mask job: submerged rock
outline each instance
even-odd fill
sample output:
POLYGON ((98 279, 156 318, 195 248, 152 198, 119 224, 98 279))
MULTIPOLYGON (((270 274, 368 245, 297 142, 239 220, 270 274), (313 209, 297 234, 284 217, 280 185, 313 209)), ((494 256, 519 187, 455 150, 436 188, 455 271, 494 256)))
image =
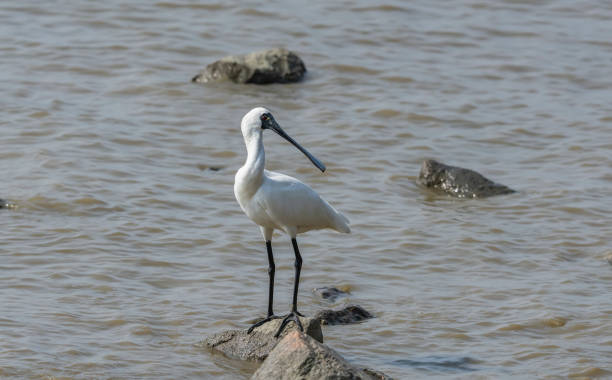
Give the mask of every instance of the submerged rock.
POLYGON ((393 379, 384 373, 370 368, 363 368, 362 371, 369 375, 374 379, 379 380, 393 380, 393 379))
POLYGON ((374 316, 358 305, 350 305, 340 310, 323 310, 316 313, 314 317, 315 318, 319 319, 321 324, 326 325, 351 324, 359 322, 368 319, 374 318, 374 316))
POLYGON ((260 367, 253 375, 251 379, 255 380, 280 379, 299 379, 303 380, 336 379, 385 379, 384 374, 371 370, 365 371, 353 366, 332 349, 322 344, 302 333, 294 330, 287 334, 274 348, 260 367))
POLYGON ((197 168, 202 171, 206 171, 207 170, 216 172, 221 170, 223 168, 219 166, 211 166, 203 164, 199 164, 198 163, 197 168))
POLYGON ((515 191, 502 184, 498 184, 488 179, 475 171, 468 169, 446 165, 434 160, 425 160, 422 164, 417 182, 421 185, 435 190, 442 191, 450 195, 462 198, 477 198, 514 193, 515 191))
POLYGON ((335 287, 319 287, 321 288, 317 288, 313 289, 313 292, 323 299, 331 301, 335 301, 339 297, 348 295, 348 292, 346 291, 341 290, 335 287))
POLYGON ((301 80, 306 70, 305 66, 302 60, 294 53, 285 49, 279 48, 244 55, 228 56, 210 64, 198 74, 192 78, 192 82, 204 82, 231 81, 237 83, 246 83, 263 84, 296 82, 301 80))
POLYGON ((17 205, 6 200, 2 199, 0 199, 0 209, 13 209, 17 208, 17 205))
MULTIPOLYGON (((298 330, 294 322, 290 322, 283 330, 279 338, 273 337, 280 326, 283 319, 275 319, 255 328, 249 335, 246 330, 230 330, 216 334, 206 339, 204 343, 208 347, 222 352, 229 356, 235 357, 244 360, 264 360, 277 343, 285 336, 291 332, 298 330)), ((320 342, 324 342, 319 320, 315 318, 300 318, 305 333, 320 342)))

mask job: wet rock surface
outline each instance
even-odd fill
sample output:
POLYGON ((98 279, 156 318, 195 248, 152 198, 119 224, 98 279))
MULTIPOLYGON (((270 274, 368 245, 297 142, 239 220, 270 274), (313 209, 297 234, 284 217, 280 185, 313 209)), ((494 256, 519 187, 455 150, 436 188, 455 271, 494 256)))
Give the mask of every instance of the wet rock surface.
POLYGON ((417 182, 421 185, 460 198, 479 198, 514 193, 515 191, 504 185, 493 182, 480 174, 472 170, 463 168, 446 165, 434 160, 425 160, 422 164, 417 182))
POLYGON ((374 318, 373 315, 358 305, 350 305, 340 310, 324 310, 317 312, 313 318, 316 318, 320 320, 320 324, 325 325, 336 325, 357 323, 367 319, 374 318))
POLYGON ((253 375, 252 379, 368 379, 390 380, 391 378, 381 372, 368 368, 360 368, 349 363, 339 354, 323 343, 321 324, 323 320, 327 323, 334 324, 354 323, 373 316, 358 306, 350 306, 339 311, 327 310, 322 311, 312 318, 300 317, 305 332, 299 331, 295 323, 291 322, 286 326, 278 339, 274 336, 283 319, 274 319, 254 329, 251 334, 247 334, 247 330, 230 330, 211 336, 201 343, 216 352, 220 352, 229 357, 257 362, 264 361, 253 375))
POLYGON ((304 380, 335 379, 384 379, 389 377, 380 377, 379 372, 370 370, 367 372, 353 366, 332 349, 322 344, 302 333, 294 330, 285 336, 270 353, 268 357, 250 379, 258 380, 271 379, 300 379, 304 380))
MULTIPOLYGON (((214 335, 206 339, 203 343, 210 348, 222 352, 226 355, 244 360, 255 360, 259 361, 264 360, 277 343, 285 336, 293 331, 298 331, 294 322, 290 322, 284 329, 279 338, 275 338, 274 335, 280 326, 282 319, 274 319, 254 329, 251 334, 247 334, 247 330, 229 330, 214 335)), ((324 342, 319 320, 315 318, 304 318, 300 317, 305 333, 319 342, 324 342)))
POLYGON ((302 79, 306 70, 304 63, 299 56, 292 52, 281 48, 245 54, 225 57, 208 65, 198 74, 192 78, 192 82, 201 82, 205 83, 210 82, 231 81, 237 83, 244 83, 263 84, 296 82, 302 79))
POLYGON ((341 297, 346 296, 349 294, 347 291, 342 290, 335 287, 322 287, 313 289, 313 292, 321 298, 325 300, 332 301, 332 302, 341 297))

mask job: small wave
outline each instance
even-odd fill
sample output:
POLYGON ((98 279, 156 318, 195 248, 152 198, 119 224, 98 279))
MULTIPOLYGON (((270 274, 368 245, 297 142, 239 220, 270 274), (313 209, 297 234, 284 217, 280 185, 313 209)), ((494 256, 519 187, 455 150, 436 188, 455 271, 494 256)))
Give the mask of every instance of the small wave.
POLYGON ((275 13, 261 11, 256 9, 250 8, 249 9, 241 10, 238 13, 243 15, 261 17, 268 19, 275 19, 279 17, 279 15, 275 13))
POLYGON ((74 203, 81 205, 87 206, 94 205, 106 205, 106 202, 99 200, 95 198, 88 197, 84 197, 75 200, 74 203))
POLYGON ((387 118, 392 118, 400 116, 402 113, 399 111, 391 109, 382 109, 376 111, 372 113, 372 116, 376 117, 387 118))
POLYGON ((141 325, 142 326, 138 326, 131 329, 130 332, 132 335, 141 336, 153 335, 153 331, 149 326, 141 325))
POLYGON ((361 66, 354 65, 338 64, 325 65, 324 68, 328 68, 342 73, 353 73, 362 74, 375 75, 380 73, 380 71, 368 68, 361 66))
POLYGON ((110 140, 112 142, 120 145, 137 146, 146 146, 150 143, 144 140, 140 140, 124 138, 115 138, 110 140))
POLYGON ((68 68, 68 72, 84 75, 90 76, 107 77, 105 78, 111 77, 115 75, 113 72, 107 70, 101 69, 96 69, 81 67, 74 66, 68 68))
POLYGON ((504 65, 499 65, 495 68, 500 71, 506 72, 523 73, 527 73, 532 72, 536 70, 534 67, 524 65, 512 64, 502 64, 504 65))
POLYGON ((568 320, 562 317, 555 317, 549 318, 536 320, 523 323, 512 323, 505 326, 500 327, 497 331, 519 331, 531 329, 556 328, 565 326, 568 320))
POLYGON ((383 77, 380 79, 393 83, 409 83, 414 81, 414 79, 410 77, 400 76, 386 76, 388 77, 383 77))
POLYGON ((180 8, 194 9, 211 10, 209 11, 223 10, 227 8, 227 6, 219 3, 215 4, 186 3, 161 2, 159 2, 154 5, 161 8, 175 9, 180 8))
POLYGON ((363 39, 353 39, 352 42, 356 44, 362 45, 375 46, 379 45, 379 42, 375 40, 371 39, 365 39, 361 38, 363 39))
POLYGON ((50 115, 51 114, 47 111, 43 110, 39 111, 36 111, 30 114, 29 113, 29 117, 34 118, 44 118, 50 115))
POLYGON ((410 12, 410 10, 402 7, 391 5, 380 5, 378 6, 361 7, 353 8, 351 10, 355 12, 410 12))
POLYGON ((609 371, 598 367, 591 367, 581 371, 577 372, 573 372, 568 375, 569 378, 597 378, 604 377, 606 378, 612 374, 612 372, 609 371))
POLYGON ((139 266, 154 267, 171 267, 175 266, 175 264, 170 262, 165 261, 148 259, 144 258, 137 261, 137 265, 139 266))
POLYGON ((413 113, 408 113, 406 118, 410 121, 431 122, 441 122, 444 120, 428 115, 413 113))
POLYGON ((472 366, 480 362, 479 361, 469 357, 463 357, 441 356, 436 355, 434 356, 429 356, 418 359, 402 359, 393 361, 392 364, 414 367, 415 368, 430 371, 443 372, 466 371, 474 371, 478 370, 472 366))

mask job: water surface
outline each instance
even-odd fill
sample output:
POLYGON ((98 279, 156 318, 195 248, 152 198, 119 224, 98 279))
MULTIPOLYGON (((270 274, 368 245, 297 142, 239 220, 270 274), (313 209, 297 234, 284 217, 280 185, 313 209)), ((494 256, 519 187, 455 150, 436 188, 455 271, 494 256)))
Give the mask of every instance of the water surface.
MULTIPOLYGON (((304 259, 299 306, 304 314, 356 302, 378 317, 356 326, 324 328, 325 341, 351 361, 379 369, 396 378, 566 378, 611 376, 612 336, 612 268, 607 261, 612 233, 612 74, 612 7, 605 1, 453 1, 441 4, 424 1, 264 2, 23 2, 0 5, 1 106, 0 196, 19 204, 19 209, 0 211, 0 378, 248 378, 257 365, 231 360, 197 345, 203 337, 227 328, 242 328, 266 311, 267 260, 259 229, 244 216, 233 196, 233 176, 246 157, 238 122, 255 105, 268 105, 283 128, 328 166, 322 175, 298 151, 274 134, 265 134, 268 166, 306 181, 352 220, 352 235, 313 231, 298 238, 304 259), (226 84, 196 85, 188 81, 201 67, 223 56, 279 46, 298 52, 310 70, 302 84, 258 86, 226 84), (472 169, 517 190, 517 194, 480 200, 457 200, 429 193, 414 184, 421 161, 427 157, 472 169), (327 305, 310 291, 319 286, 346 286, 351 295, 327 305)), ((278 234, 274 240, 277 267, 276 312, 290 308, 294 258, 288 238, 278 234)))

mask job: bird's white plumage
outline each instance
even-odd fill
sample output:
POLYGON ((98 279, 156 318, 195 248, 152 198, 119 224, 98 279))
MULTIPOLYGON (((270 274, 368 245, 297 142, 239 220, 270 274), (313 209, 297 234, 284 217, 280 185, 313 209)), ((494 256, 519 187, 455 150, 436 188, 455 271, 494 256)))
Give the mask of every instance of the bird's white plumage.
POLYGON ((328 228, 345 233, 350 233, 349 220, 336 210, 307 185, 292 177, 283 174, 265 170, 265 153, 263 148, 261 115, 269 112, 266 108, 258 107, 246 114, 242 120, 241 127, 247 149, 247 159, 244 165, 236 172, 234 190, 236 198, 242 209, 250 219, 260 226, 265 239, 270 240, 274 229, 282 230, 288 234, 291 238, 295 238, 296 234, 311 230, 328 228))

